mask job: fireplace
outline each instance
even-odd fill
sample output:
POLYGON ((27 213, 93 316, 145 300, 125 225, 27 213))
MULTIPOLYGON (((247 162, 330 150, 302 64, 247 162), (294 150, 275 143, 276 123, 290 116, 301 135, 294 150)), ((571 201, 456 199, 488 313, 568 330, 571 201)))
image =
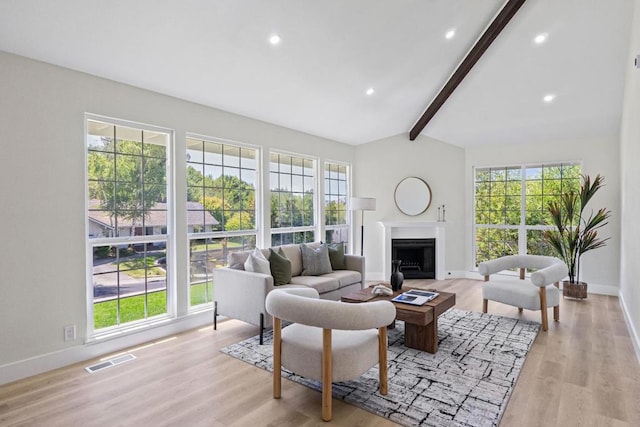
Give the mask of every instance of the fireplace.
POLYGON ((379 224, 383 230, 382 261, 379 265, 382 271, 379 276, 379 280, 389 280, 391 272, 392 266, 391 262, 394 258, 392 248, 392 240, 411 240, 434 239, 435 243, 434 255, 435 257, 435 279, 440 280, 444 280, 448 277, 445 259, 446 249, 445 228, 449 223, 439 221, 437 222, 415 221, 380 221, 379 224))
POLYGON ((436 238, 431 238, 419 239, 392 239, 391 245, 392 253, 392 260, 401 260, 400 270, 406 279, 432 279, 436 278, 436 238))

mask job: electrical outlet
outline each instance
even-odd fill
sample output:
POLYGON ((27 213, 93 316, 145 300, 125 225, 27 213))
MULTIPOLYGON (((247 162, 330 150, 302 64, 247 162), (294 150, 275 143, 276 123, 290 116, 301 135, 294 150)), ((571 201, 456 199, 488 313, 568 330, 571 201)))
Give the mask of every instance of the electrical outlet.
POLYGON ((76 339, 76 329, 75 325, 71 325, 69 326, 65 326, 64 329, 64 341, 72 341, 76 339))

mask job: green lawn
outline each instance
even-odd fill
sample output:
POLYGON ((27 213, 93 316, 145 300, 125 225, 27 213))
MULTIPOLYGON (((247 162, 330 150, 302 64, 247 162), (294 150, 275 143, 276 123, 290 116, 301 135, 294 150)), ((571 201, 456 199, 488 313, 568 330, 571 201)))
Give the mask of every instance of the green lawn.
POLYGON ((193 306, 213 301, 212 295, 213 295, 213 281, 207 281, 209 282, 191 285, 190 290, 190 305, 193 306))
MULTIPOLYGON (((207 250, 207 243, 199 243, 191 245, 191 251, 198 252, 207 250)), ((208 248, 210 251, 217 250, 222 250, 222 243, 218 241, 219 242, 214 242, 208 243, 208 248)), ((239 243, 235 242, 227 242, 227 248, 229 249, 243 246, 239 243)))
POLYGON ((150 255, 145 258, 145 257, 136 258, 120 262, 120 269, 126 272, 127 275, 134 278, 144 278, 146 269, 146 277, 159 276, 166 276, 165 270, 159 267, 155 266, 155 261, 159 258, 163 257, 165 255, 150 255))
MULTIPOLYGON (((93 308, 94 314, 94 330, 117 325, 117 300, 111 300, 109 301, 95 303, 93 308)), ((144 311, 144 307, 145 295, 138 295, 136 296, 121 298, 120 303, 121 317, 120 322, 121 324, 145 318, 144 311)), ((197 305, 212 301, 213 284, 210 280, 209 282, 191 286, 190 297, 191 306, 197 305)), ((147 294, 148 308, 148 317, 166 313, 166 291, 159 291, 147 294)))

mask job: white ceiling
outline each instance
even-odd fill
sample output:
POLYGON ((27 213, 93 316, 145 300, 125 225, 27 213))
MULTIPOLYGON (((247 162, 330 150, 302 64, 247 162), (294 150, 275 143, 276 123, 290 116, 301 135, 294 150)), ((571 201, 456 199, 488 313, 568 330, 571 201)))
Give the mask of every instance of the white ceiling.
MULTIPOLYGON (((10 52, 347 143, 358 144, 408 132, 485 28, 504 4, 502 0, 283 0, 0 0, 0 50, 10 52), (282 35, 282 44, 273 46, 267 41, 273 32, 282 35), (455 27, 456 36, 448 41, 443 34, 455 27), (364 95, 369 86, 377 90, 373 96, 364 95)), ((633 0, 528 0, 421 134, 460 146, 618 135, 624 79, 626 70, 633 0), (540 33, 548 33, 548 42, 537 46, 532 39, 540 33), (549 92, 557 95, 549 105, 541 100, 549 92)))

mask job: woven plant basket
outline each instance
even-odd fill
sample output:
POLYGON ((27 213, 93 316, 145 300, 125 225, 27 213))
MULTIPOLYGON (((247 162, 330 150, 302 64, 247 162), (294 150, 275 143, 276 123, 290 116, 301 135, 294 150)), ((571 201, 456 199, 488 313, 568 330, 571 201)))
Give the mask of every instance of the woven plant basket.
POLYGON ((563 281, 563 297, 567 298, 582 299, 587 299, 587 283, 583 282, 576 283, 572 283, 567 281, 563 281))

